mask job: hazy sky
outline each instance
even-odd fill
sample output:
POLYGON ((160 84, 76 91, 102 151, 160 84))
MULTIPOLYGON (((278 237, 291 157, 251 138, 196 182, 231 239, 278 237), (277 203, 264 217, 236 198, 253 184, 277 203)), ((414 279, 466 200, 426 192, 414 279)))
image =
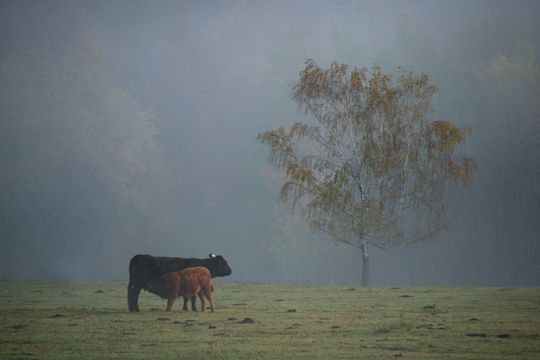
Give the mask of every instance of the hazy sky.
POLYGON ((1 225, 0 277, 89 280, 126 279, 129 259, 137 253, 204 258, 210 251, 224 255, 233 270, 232 281, 257 281, 350 284, 360 283, 360 253, 306 230, 300 218, 277 204, 277 188, 270 175, 266 148, 255 140, 259 132, 301 120, 303 115, 290 98, 290 89, 308 57, 324 67, 335 61, 368 68, 376 62, 386 71, 394 73, 397 66, 428 74, 441 90, 433 103, 433 117, 447 117, 459 124, 471 123, 476 131, 463 150, 473 154, 479 163, 477 185, 458 193, 450 203, 449 220, 454 232, 434 242, 386 252, 372 250, 372 284, 446 284, 539 285, 540 272, 534 255, 540 252, 539 193, 535 188, 540 162, 538 141, 526 136, 540 130, 538 52, 540 45, 540 3, 536 1, 67 1, 4 1, 0 2, 0 91, 2 137, 0 183, 6 190, 0 204, 5 223, 1 225), (99 138, 83 149, 80 140, 63 150, 74 155, 68 163, 58 154, 36 159, 35 155, 57 145, 55 134, 63 134, 77 108, 84 110, 90 124, 97 124, 98 113, 108 111, 105 122, 113 124, 126 151, 117 162, 142 165, 140 172, 109 169, 99 138), (49 88, 54 68, 67 85, 55 88, 59 94, 79 94, 52 100, 37 90, 49 88), (112 183, 123 183, 140 205, 123 202, 117 190, 104 191, 112 183), (148 114, 156 130, 152 136, 144 123, 121 119, 138 113, 148 114), (87 180, 91 185, 85 198, 62 194, 79 194, 87 180), (140 137, 151 136, 156 146, 142 147, 140 137), (104 76, 91 73, 92 62, 99 62, 104 76), (90 47, 98 54, 80 58, 77 54, 90 47), (70 82, 77 70, 82 72, 80 86, 70 82), (108 110, 99 99, 101 95, 115 104, 108 110), (52 190, 57 183, 73 192, 52 190), (98 169, 109 175, 97 178, 98 169), (59 213, 52 216, 45 204, 59 213), (89 159, 101 159, 89 167, 89 159))

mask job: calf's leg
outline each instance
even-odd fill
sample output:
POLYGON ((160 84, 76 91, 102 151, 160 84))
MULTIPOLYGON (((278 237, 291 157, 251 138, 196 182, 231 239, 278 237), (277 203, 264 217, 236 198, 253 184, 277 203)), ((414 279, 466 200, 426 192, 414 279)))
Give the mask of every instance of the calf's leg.
POLYGON ((176 299, 176 296, 172 296, 168 298, 166 310, 168 312, 170 312, 173 305, 176 299))
POLYGON ((215 306, 212 300, 212 294, 211 287, 207 287, 209 288, 206 288, 201 291, 209 302, 211 308, 211 312, 214 312, 215 310, 215 306))
POLYGON ((201 302, 201 312, 204 312, 205 310, 205 301, 204 297, 202 293, 202 292, 201 290, 198 294, 199 297, 201 302))
POLYGON ((183 296, 183 311, 188 311, 188 305, 187 307, 188 298, 187 296, 183 296))

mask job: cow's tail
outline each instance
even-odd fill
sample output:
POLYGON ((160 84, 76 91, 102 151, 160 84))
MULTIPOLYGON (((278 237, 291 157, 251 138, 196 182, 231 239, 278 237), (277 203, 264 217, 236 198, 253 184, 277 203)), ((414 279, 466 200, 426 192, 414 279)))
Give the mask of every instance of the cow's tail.
POLYGON ((211 292, 214 292, 214 288, 212 284, 211 287, 211 292))
POLYGON ((137 256, 135 256, 130 260, 129 267, 129 286, 132 286, 135 280, 135 263, 137 256))

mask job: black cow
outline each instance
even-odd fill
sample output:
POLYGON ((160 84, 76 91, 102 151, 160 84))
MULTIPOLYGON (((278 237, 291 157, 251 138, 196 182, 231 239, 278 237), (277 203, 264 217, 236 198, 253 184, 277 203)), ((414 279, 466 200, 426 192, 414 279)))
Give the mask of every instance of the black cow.
MULTIPOLYGON (((208 268, 212 277, 221 276, 228 276, 232 272, 226 260, 220 255, 209 254, 209 257, 204 259, 194 258, 160 257, 156 257, 148 255, 135 255, 131 260, 129 266, 130 279, 128 285, 128 306, 130 312, 139 312, 138 300, 141 289, 145 289, 148 282, 159 277, 163 274, 169 272, 176 272, 188 267, 203 266, 208 268)), ((195 299, 192 299, 192 310, 196 312, 195 299)), ((184 310, 187 310, 187 304, 184 302, 184 310)))

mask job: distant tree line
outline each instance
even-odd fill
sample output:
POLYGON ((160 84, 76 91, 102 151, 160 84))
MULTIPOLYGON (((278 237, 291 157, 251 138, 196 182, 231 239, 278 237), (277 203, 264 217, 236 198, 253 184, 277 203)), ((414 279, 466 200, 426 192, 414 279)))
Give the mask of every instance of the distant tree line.
POLYGON ((5 268, 16 269, 19 262, 26 258, 34 259, 21 270, 22 274, 39 274, 41 269, 57 268, 58 277, 75 275, 62 272, 68 268, 82 278, 89 274, 99 274, 105 278, 111 278, 108 273, 125 254, 121 254, 122 245, 129 248, 133 243, 148 241, 145 236, 152 226, 156 226, 166 209, 154 207, 156 203, 164 204, 166 185, 166 172, 156 140, 156 116, 151 110, 145 109, 114 81, 98 45, 88 38, 83 37, 78 46, 65 56, 54 56, 49 53, 38 53, 2 58, 0 64, 0 106, 2 113, 0 124, 0 219, 0 234, 3 244, 2 261, 12 265, 5 268))

